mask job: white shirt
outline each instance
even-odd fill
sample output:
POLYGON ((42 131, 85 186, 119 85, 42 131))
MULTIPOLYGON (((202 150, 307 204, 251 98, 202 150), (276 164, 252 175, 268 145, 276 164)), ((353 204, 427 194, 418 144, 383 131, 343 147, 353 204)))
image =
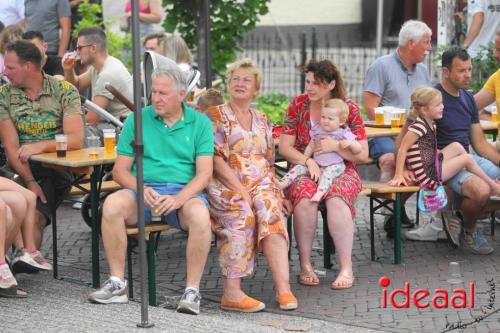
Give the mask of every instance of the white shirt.
POLYGON ((0 0, 0 21, 6 26, 14 24, 25 17, 24 0, 0 0))
POLYGON ((500 0, 469 0, 467 8, 468 22, 469 29, 470 29, 472 18, 476 13, 483 12, 484 14, 484 19, 483 24, 477 36, 470 44, 467 50, 471 57, 475 57, 481 50, 481 46, 486 46, 495 40, 496 30, 500 28, 500 0))

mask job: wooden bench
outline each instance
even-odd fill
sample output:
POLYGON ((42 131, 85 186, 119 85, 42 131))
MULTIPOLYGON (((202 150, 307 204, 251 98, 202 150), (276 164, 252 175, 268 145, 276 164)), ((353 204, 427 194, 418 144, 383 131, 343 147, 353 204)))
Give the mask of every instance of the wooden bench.
MULTIPOLYGON (((404 193, 416 193, 420 190, 419 186, 397 186, 399 187, 390 186, 384 183, 367 183, 362 186, 371 192, 367 195, 370 199, 370 231, 371 253, 371 260, 375 261, 374 219, 375 212, 381 208, 385 207, 394 212, 394 264, 400 264, 402 260, 401 249, 401 195, 404 193), (387 206, 393 202, 393 207, 392 209, 387 206), (374 202, 378 202, 378 206, 374 206, 374 202)), ((417 225, 418 223, 418 207, 417 209, 417 225)))
MULTIPOLYGON (((145 226, 145 235, 147 250, 148 276, 149 305, 153 306, 157 306, 156 287, 156 252, 161 232, 167 231, 173 228, 172 226, 162 223, 153 223, 145 226)), ((133 298, 133 286, 132 253, 130 247, 127 247, 127 251, 129 294, 130 298, 133 298)), ((132 227, 127 229, 127 236, 139 236, 139 227, 132 227)))
MULTIPOLYGON (((90 193, 90 183, 83 183, 85 184, 80 184, 73 186, 72 187, 69 194, 72 196, 83 195, 90 193)), ((102 181, 100 191, 102 193, 115 191, 121 189, 121 186, 113 180, 110 180, 106 181, 102 181)))

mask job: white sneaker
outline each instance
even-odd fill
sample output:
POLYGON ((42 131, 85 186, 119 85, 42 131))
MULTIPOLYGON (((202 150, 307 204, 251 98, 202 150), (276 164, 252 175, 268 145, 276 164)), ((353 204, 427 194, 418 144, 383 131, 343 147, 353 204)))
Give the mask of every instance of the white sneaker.
POLYGON ((425 221, 416 229, 406 231, 405 236, 408 239, 418 241, 436 241, 439 239, 447 239, 444 229, 439 227, 434 218, 429 221, 425 221))
POLYGON ((79 210, 82 208, 82 202, 76 202, 72 205, 72 209, 79 210))

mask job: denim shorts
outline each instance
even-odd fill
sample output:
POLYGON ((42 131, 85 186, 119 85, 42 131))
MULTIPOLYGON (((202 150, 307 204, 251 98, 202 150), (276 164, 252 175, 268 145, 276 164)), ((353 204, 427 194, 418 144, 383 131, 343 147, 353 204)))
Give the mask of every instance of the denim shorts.
MULTIPOLYGON (((152 188, 161 195, 175 195, 183 189, 185 185, 181 184, 169 183, 148 183, 144 185, 152 188)), ((167 215, 161 215, 161 221, 175 228, 185 231, 180 227, 180 223, 178 217, 178 210, 172 212, 167 215)), ((146 222, 147 223, 151 221, 151 208, 145 204, 144 210, 145 209, 144 217, 146 222)), ((199 199, 208 207, 208 202, 206 198, 202 192, 196 197, 199 199)), ((129 189, 124 189, 127 191, 136 199, 136 192, 129 189)))
POLYGON ((377 160, 383 155, 389 153, 394 153, 395 149, 395 142, 393 138, 387 137, 380 137, 378 138, 374 138, 368 141, 369 149, 369 153, 370 157, 376 160, 377 160))
MULTIPOLYGON (((490 178, 495 179, 500 179, 500 167, 489 160, 480 156, 474 151, 471 148, 471 155, 480 167, 490 178)), ((453 191, 461 195, 462 195, 462 187, 467 178, 473 175, 473 174, 466 170, 462 170, 456 175, 452 178, 447 181, 446 185, 454 190, 453 191)))

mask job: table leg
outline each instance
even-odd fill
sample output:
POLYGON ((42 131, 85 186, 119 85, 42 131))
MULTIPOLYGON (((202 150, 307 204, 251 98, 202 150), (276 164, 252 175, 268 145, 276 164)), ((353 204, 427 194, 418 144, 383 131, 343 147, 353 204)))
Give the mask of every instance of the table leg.
POLYGON ((395 264, 401 264, 402 259, 401 256, 401 197, 400 193, 396 193, 396 199, 394 205, 394 261, 395 264))
POLYGON ((99 216, 98 207, 99 201, 98 186, 99 178, 101 174, 101 166, 95 166, 91 175, 91 208, 92 230, 92 285, 95 289, 100 287, 99 256, 99 235, 98 224, 99 216))
POLYGON ((59 279, 58 272, 58 257, 57 236, 57 225, 56 212, 56 208, 53 208, 51 214, 52 231, 53 241, 52 245, 53 249, 53 276, 55 279, 59 279))

